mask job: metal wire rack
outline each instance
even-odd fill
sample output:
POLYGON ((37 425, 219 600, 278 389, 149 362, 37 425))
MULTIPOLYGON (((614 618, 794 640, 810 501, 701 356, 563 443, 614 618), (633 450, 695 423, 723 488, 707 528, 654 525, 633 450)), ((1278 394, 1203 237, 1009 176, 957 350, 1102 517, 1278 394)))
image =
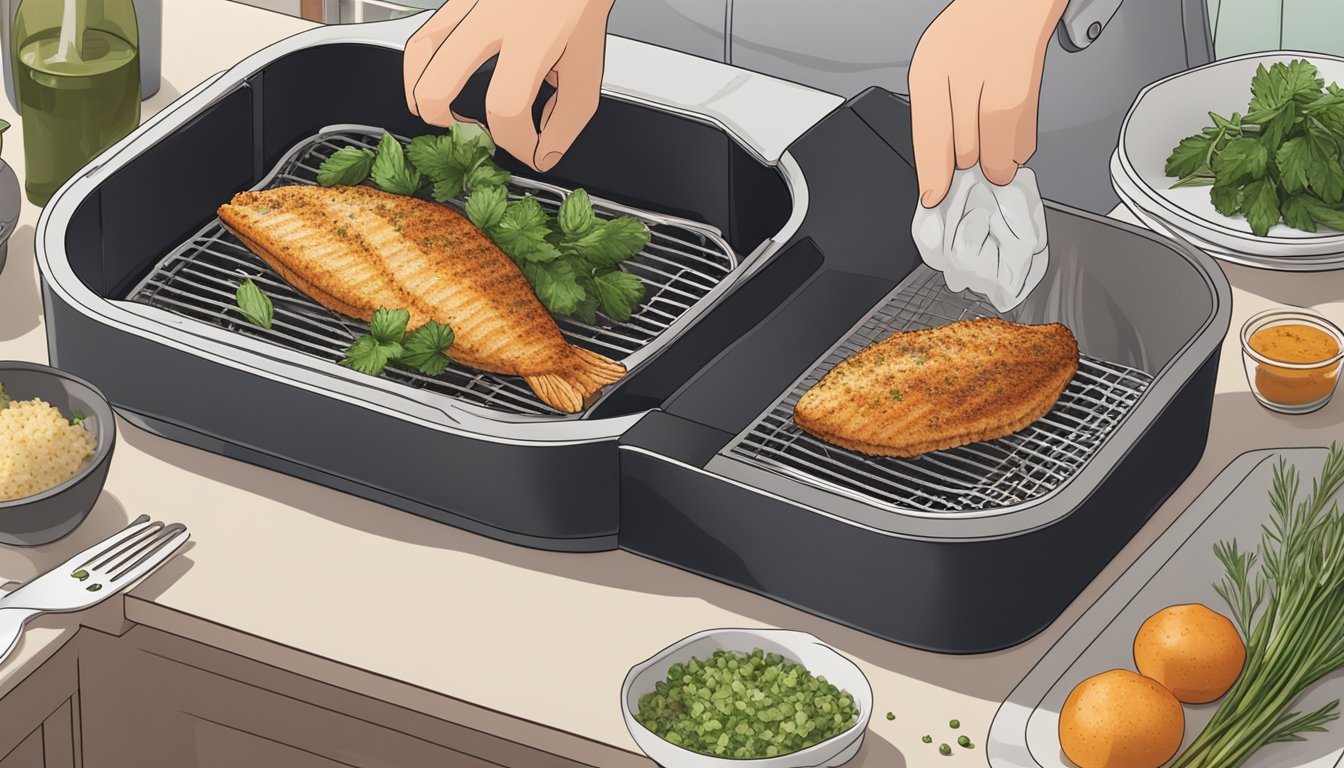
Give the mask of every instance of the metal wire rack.
MULTIPOLYGON (((352 342, 369 331, 365 323, 332 312, 292 287, 215 220, 170 253, 126 296, 129 301, 147 304, 333 362, 339 362, 352 342), (269 331, 244 322, 234 306, 236 286, 249 277, 272 299, 276 315, 269 331)), ((644 251, 626 262, 623 267, 646 283, 646 299, 628 323, 617 323, 603 316, 591 325, 568 319, 556 318, 567 341, 621 361, 655 343, 673 323, 701 301, 736 268, 740 260, 718 233, 690 222, 674 221, 593 198, 593 207, 599 218, 634 215, 648 224, 652 237, 644 251)), ((388 368, 386 377, 410 386, 421 387, 509 414, 556 417, 565 415, 540 401, 522 379, 472 370, 455 363, 438 378, 388 368)), ((306 140, 285 159, 263 188, 316 183, 317 169, 327 157, 344 147, 376 148, 382 133, 362 128, 323 133, 306 140)), ((553 214, 569 190, 525 179, 513 179, 508 186, 511 199, 531 195, 553 214)), ((447 203, 462 212, 462 199, 447 203)))
POLYGON ((810 484, 880 506, 931 513, 953 513, 996 509, 1031 502, 1062 486, 1086 464, 1137 403, 1153 377, 1139 370, 1082 355, 1077 373, 1051 412, 1025 430, 1004 438, 930 453, 913 460, 869 457, 824 443, 796 426, 791 415, 800 397, 842 360, 896 332, 923 329, 974 317, 1001 316, 989 306, 948 291, 939 273, 921 266, 900 291, 876 310, 859 329, 840 343, 774 407, 761 417, 725 451, 736 458, 810 484))

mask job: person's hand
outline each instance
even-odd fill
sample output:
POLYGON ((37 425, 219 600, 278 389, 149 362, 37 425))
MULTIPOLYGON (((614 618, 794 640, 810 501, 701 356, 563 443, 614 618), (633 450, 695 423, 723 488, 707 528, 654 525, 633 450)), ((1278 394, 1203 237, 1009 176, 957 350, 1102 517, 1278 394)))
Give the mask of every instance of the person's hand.
POLYGON ((499 54, 486 97, 486 125, 495 144, 536 170, 546 171, 555 166, 597 110, 603 70, 606 22, 614 0, 449 0, 406 43, 404 59, 405 91, 409 109, 429 124, 446 127, 457 120, 450 107, 470 77, 491 57, 499 54), (557 88, 542 114, 540 136, 533 121, 532 108, 543 80, 557 88))
POLYGON ((1007 185, 1036 150, 1038 104, 1045 49, 1068 0, 954 0, 925 30, 916 48, 909 73, 914 151, 922 206, 935 208, 948 191, 954 169, 968 169, 979 163, 985 177, 994 184, 1007 185))

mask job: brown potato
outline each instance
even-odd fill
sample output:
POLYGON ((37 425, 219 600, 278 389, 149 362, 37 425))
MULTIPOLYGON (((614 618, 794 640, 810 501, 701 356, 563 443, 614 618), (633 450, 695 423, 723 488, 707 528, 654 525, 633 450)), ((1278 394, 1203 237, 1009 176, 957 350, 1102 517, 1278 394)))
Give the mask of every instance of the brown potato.
POLYGON ((1180 746, 1184 733, 1184 713, 1180 702, 1165 688, 1153 680, 1126 670, 1111 670, 1085 680, 1076 686, 1068 697, 1060 713, 1059 734, 1061 746, 1068 759, 1081 768, 1158 768, 1174 756, 1180 746))
POLYGON ((1140 628, 1134 642, 1134 659, 1140 673, 1157 681, 1170 690, 1180 701, 1188 703, 1207 703, 1222 697, 1235 682, 1243 667, 1246 653, 1244 644, 1238 631, 1230 620, 1201 604, 1171 606, 1153 614, 1140 628))

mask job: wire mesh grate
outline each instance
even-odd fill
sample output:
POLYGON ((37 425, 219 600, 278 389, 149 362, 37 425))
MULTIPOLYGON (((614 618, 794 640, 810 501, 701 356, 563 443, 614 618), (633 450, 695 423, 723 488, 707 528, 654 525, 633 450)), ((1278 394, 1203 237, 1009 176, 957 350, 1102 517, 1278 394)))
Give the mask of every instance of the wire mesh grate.
MULTIPOLYGON (((365 323, 334 313, 296 290, 215 220, 194 237, 169 253, 126 299, 147 304, 333 362, 339 362, 352 342, 369 331, 365 323), (244 322, 234 306, 236 286, 249 277, 272 299, 276 315, 269 331, 244 322)), ((737 256, 719 235, 688 223, 673 222, 594 199, 594 211, 603 218, 634 214, 648 225, 652 238, 643 252, 624 263, 624 268, 644 281, 647 297, 628 323, 617 323, 601 315, 595 325, 558 317, 556 321, 567 341, 621 361, 654 343, 667 329, 718 286, 739 265, 737 256)), ((565 415, 540 401, 520 378, 477 371, 453 363, 440 377, 429 377, 388 367, 385 375, 391 380, 436 392, 509 414, 561 417, 565 415)), ((354 129, 316 135, 295 150, 279 168, 265 188, 302 184, 315 185, 318 168, 327 157, 344 147, 376 148, 381 134, 370 130, 354 129)), ((556 212, 568 190, 529 180, 513 179, 508 186, 511 200, 532 194, 550 213, 556 212)), ((447 203, 462 212, 463 200, 447 203)))
POLYGON ((1076 374, 1051 412, 1024 430, 1008 437, 926 454, 916 459, 869 457, 825 443, 802 430, 791 419, 797 400, 839 362, 896 332, 927 329, 959 320, 1000 315, 988 306, 949 291, 939 273, 921 266, 902 289, 877 310, 729 448, 730 455, 789 477, 867 502, 930 513, 953 513, 996 509, 1031 502, 1062 486, 1084 466, 1137 403, 1153 378, 1143 371, 1082 355, 1076 374))

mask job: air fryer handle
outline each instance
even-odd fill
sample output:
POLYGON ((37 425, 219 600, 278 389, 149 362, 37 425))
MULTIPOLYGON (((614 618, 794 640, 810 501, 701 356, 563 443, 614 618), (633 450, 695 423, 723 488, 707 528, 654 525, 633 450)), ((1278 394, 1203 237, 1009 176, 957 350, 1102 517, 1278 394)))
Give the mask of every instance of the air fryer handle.
POLYGON ((801 168, 807 190, 807 215, 792 240, 810 239, 825 256, 825 267, 899 282, 920 262, 909 227, 918 204, 918 185, 914 167, 909 102, 892 92, 873 86, 851 99, 791 144, 787 151, 801 168))

